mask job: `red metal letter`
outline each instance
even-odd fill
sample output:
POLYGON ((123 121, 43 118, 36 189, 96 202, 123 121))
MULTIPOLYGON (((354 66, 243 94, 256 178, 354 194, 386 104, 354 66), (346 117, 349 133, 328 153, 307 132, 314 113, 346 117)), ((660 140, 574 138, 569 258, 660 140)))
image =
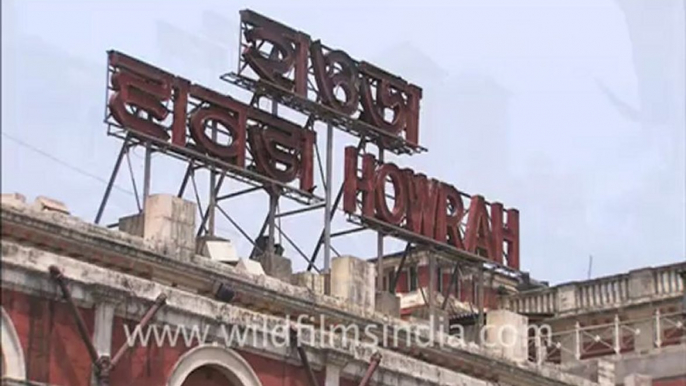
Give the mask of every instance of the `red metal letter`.
POLYGON ((173 98, 174 102, 174 118, 172 126, 172 144, 179 146, 185 146, 186 142, 186 135, 187 115, 186 111, 188 102, 188 94, 190 86, 190 82, 184 78, 177 77, 174 82, 174 94, 173 98))
POLYGON ((377 216, 379 219, 390 224, 399 225, 403 218, 407 210, 407 180, 404 173, 393 163, 383 164, 376 172, 375 183, 375 205, 377 216), (389 210, 387 205, 385 188, 387 177, 394 187, 394 205, 392 210, 389 210))
POLYGON ((363 155, 362 170, 362 176, 358 179, 357 168, 358 151, 353 145, 345 148, 344 199, 344 211, 351 214, 356 213, 357 203, 357 192, 362 191, 362 215, 368 217, 373 217, 374 213, 374 203, 373 199, 374 187, 375 157, 370 154, 363 155))
POLYGON ((435 180, 429 180, 424 174, 415 174, 411 169, 406 169, 405 172, 409 181, 409 200, 406 225, 409 230, 427 237, 434 238, 435 233, 434 229, 437 210, 437 198, 441 184, 435 180))
POLYGON ((465 240, 465 249, 470 252, 478 253, 478 250, 482 250, 486 253, 486 257, 492 259, 493 257, 493 243, 485 201, 483 197, 479 195, 471 196, 471 201, 468 215, 469 215, 466 231, 465 240))
POLYGON ((462 198, 458 190, 451 185, 443 183, 440 186, 440 190, 436 220, 435 239, 443 243, 447 243, 458 249, 465 249, 463 243, 460 227, 464 214, 464 208, 462 198))
POLYGON ((515 209, 507 209, 507 223, 505 223, 503 216, 503 205, 500 203, 491 203, 491 219, 494 242, 494 258, 499 263, 503 263, 503 243, 507 243, 507 266, 519 271, 519 212, 515 209))
POLYGON ((348 54, 340 50, 333 50, 323 55, 321 42, 318 40, 313 42, 310 48, 315 78, 321 99, 324 104, 331 107, 344 114, 349 115, 356 111, 358 104, 358 91, 356 86, 358 74, 355 62, 350 58, 348 54), (343 100, 338 99, 335 93, 336 88, 340 88, 346 96, 343 100), (340 66, 340 70, 336 69, 340 66))
POLYGON ((249 141, 252 153, 257 165, 258 170, 262 173, 281 182, 286 183, 293 181, 296 177, 300 176, 300 189, 310 191, 313 187, 313 148, 315 140, 315 132, 300 127, 290 122, 256 109, 249 109, 249 118, 260 123, 249 128, 249 141))
POLYGON ((406 141, 416 145, 418 141, 419 102, 422 96, 422 91, 419 87, 409 84, 402 79, 394 76, 368 63, 362 62, 358 68, 363 75, 360 80, 361 101, 363 108, 362 120, 398 136, 404 130, 406 141), (387 120, 385 114, 387 110, 392 110, 392 120, 387 120), (372 97, 372 85, 376 86, 376 96, 372 97))
POLYGON ((210 155, 221 159, 243 168, 245 164, 245 153, 247 106, 231 98, 197 85, 191 85, 191 95, 203 101, 205 106, 198 109, 190 115, 190 133, 195 142, 199 147, 210 155), (227 131, 231 138, 229 144, 225 145, 213 141, 206 133, 207 124, 212 121, 218 123, 227 131))
POLYGON ((295 91, 298 95, 307 96, 307 59, 310 36, 289 28, 258 14, 245 9, 241 14, 241 22, 252 26, 251 30, 247 28, 244 33, 245 38, 250 44, 243 53, 243 57, 250 67, 262 78, 290 91, 295 91), (259 47, 265 42, 271 43, 272 49, 269 54, 260 52, 259 47), (294 79, 289 79, 288 74, 295 69, 294 79))
POLYGON ((111 51, 108 54, 109 65, 120 71, 111 76, 112 87, 115 91, 109 101, 109 108, 115 120, 123 126, 127 128, 149 136, 165 140, 169 138, 165 127, 155 122, 151 118, 161 122, 170 114, 162 102, 170 101, 172 89, 173 76, 157 68, 117 52, 111 51), (142 117, 139 111, 135 114, 128 110, 127 106, 135 107, 147 113, 147 117, 142 117))

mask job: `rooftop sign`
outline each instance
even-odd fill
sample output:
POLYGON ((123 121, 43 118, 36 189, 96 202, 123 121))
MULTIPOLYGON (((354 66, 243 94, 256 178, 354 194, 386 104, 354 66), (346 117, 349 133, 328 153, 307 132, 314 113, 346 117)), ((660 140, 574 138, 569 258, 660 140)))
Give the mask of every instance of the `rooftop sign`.
MULTIPOLYGON (((360 149, 373 142, 381 154, 388 150, 399 154, 420 152, 418 123, 422 89, 367 62, 354 60, 345 51, 329 48, 307 35, 248 10, 241 12, 241 57, 238 73, 228 75, 232 82, 253 92, 252 101, 247 104, 115 51, 108 52, 108 89, 107 120, 111 133, 135 144, 145 144, 189 163, 189 168, 208 168, 268 191, 272 200, 284 195, 309 205, 314 201, 325 201, 326 206, 336 208, 341 197, 350 221, 409 242, 454 252, 469 252, 470 258, 519 270, 519 215, 516 209, 505 209, 499 202, 489 203, 480 195, 469 196, 447 183, 431 179, 410 169, 379 161, 366 150, 360 161, 360 149), (343 187, 334 202, 328 189, 323 200, 318 197, 313 168, 315 155, 321 168, 314 121, 321 121, 359 137, 362 145, 346 148, 343 187), (308 121, 302 126, 278 115, 278 105, 284 105, 306 116, 308 121), (272 111, 266 112, 258 103, 263 96, 273 101, 272 111), (393 186, 393 194, 387 191, 388 182, 393 186)), ((324 186, 333 179, 330 173, 321 171, 324 186)), ((333 149, 329 146, 326 152, 327 164, 331 164, 333 149)), ((327 132, 327 144, 333 135, 327 132)))

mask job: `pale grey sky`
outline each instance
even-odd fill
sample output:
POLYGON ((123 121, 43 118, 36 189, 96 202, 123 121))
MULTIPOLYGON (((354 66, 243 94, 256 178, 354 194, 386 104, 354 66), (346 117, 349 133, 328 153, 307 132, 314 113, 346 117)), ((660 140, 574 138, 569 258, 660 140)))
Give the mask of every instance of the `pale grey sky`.
MULTIPOLYGON (((468 193, 479 193, 520 209, 522 267, 538 279, 556 282, 585 279, 590 255, 594 255, 593 276, 605 275, 645 266, 680 261, 686 259, 685 60, 685 0, 497 0, 421 1, 351 1, 65 1, 2 1, 2 191, 55 197, 67 203, 74 214, 92 222, 121 142, 106 135, 104 123, 106 49, 116 49, 215 89, 240 96, 246 95, 218 80, 219 75, 236 69, 239 9, 249 8, 306 32, 323 42, 397 73, 425 88, 419 139, 430 151, 420 156, 393 158, 397 163, 450 182, 468 193)), ((228 202, 223 206, 255 236, 266 214, 267 195, 258 194, 228 202)), ((185 166, 158 154, 154 156, 152 193, 176 192, 185 166)), ((322 211, 284 221, 283 227, 310 254, 322 223, 322 211)), ((121 173, 105 216, 106 223, 136 210, 128 173, 121 173)), ((367 257, 375 255, 375 234, 368 233, 333 241, 341 252, 367 257)), ((242 255, 249 253, 249 245, 227 221, 219 221, 220 233, 236 242, 242 255)), ((335 169, 340 183, 343 147, 357 141, 341 133, 336 135, 335 169)), ((131 160, 140 178, 143 152, 136 150, 131 160)), ((297 269, 305 262, 287 247, 297 269)), ((403 248, 399 242, 386 242, 388 252, 403 248)), ((334 223, 337 230, 346 225, 342 215, 334 223)), ((208 184, 201 178, 201 191, 208 184)))

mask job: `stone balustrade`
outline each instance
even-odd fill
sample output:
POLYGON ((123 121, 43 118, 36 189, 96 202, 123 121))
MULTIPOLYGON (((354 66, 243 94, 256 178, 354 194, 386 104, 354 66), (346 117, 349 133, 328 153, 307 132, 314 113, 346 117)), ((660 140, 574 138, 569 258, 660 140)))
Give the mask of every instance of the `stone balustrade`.
POLYGON ((506 300, 505 307, 512 311, 525 314, 541 314, 562 315, 575 312, 579 310, 590 311, 616 308, 648 300, 656 300, 683 296, 684 290, 684 282, 679 273, 686 270, 686 262, 632 271, 628 273, 594 279, 590 281, 566 283, 557 286, 522 292, 511 296, 506 300))

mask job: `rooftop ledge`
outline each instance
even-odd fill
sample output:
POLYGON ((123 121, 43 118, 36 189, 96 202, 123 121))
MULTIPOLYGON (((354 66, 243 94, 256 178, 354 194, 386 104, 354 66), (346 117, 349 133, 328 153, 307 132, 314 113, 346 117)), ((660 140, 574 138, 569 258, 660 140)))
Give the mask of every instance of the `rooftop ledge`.
MULTIPOLYGON (((401 332, 410 330, 412 324, 333 297, 315 293, 306 288, 292 285, 264 275, 253 275, 195 254, 188 262, 175 257, 177 252, 165 244, 152 242, 118 231, 94 225, 60 211, 47 211, 18 202, 3 200, 0 215, 2 226, 3 245, 2 262, 18 268, 46 275, 48 261, 74 267, 64 273, 67 278, 94 287, 118 288, 130 296, 132 287, 122 287, 122 283, 137 283, 134 293, 139 299, 152 301, 160 291, 186 300, 176 306, 184 312, 195 313, 196 305, 205 304, 205 309, 214 310, 213 318, 224 318, 238 312, 253 312, 253 317, 266 315, 260 311, 294 315, 324 315, 334 323, 387 326, 390 334, 397 330, 401 332), (246 295, 250 302, 249 307, 257 312, 219 302, 197 294, 209 290, 215 281, 229 282, 238 293, 246 295), (33 244, 41 243, 41 251, 27 248, 6 239, 27 240, 33 244), (151 272, 152 281, 121 272, 120 270, 151 272), (186 291, 155 282, 159 278, 172 278, 186 291), (153 287, 158 293, 152 294, 153 287)), ((427 362, 441 363, 441 371, 448 367, 459 368, 460 373, 488 374, 496 378, 505 379, 513 386, 534 384, 541 385, 596 385, 590 381, 564 373, 551 364, 538 365, 526 362, 515 363, 474 344, 461 344, 457 347, 446 347, 449 337, 445 337, 442 348, 438 343, 428 348, 412 347, 412 353, 420 352, 425 359, 419 363, 430 366, 427 362)), ((6 283, 6 270, 3 269, 3 287, 6 283)), ((426 341, 430 337, 422 335, 421 340, 426 341)), ((403 355, 391 350, 392 355, 403 355)))

